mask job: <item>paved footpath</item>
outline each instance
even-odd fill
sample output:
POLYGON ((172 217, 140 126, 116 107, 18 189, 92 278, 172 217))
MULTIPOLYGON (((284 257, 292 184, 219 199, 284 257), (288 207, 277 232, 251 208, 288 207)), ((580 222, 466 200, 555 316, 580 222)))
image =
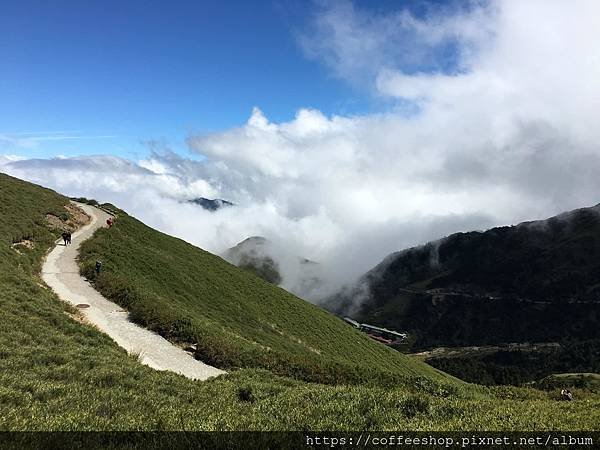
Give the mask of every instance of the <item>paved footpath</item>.
POLYGON ((106 299, 91 286, 80 274, 76 260, 80 244, 92 236, 97 229, 105 225, 110 215, 99 209, 86 204, 75 204, 85 211, 91 218, 91 222, 74 233, 72 237, 72 245, 64 246, 61 238, 47 257, 42 268, 42 278, 62 300, 73 305, 85 304, 90 306, 79 309, 87 320, 107 334, 130 354, 139 354, 141 362, 155 369, 172 371, 193 379, 204 380, 224 373, 223 371, 198 361, 185 351, 175 346, 159 335, 129 321, 127 312, 118 305, 106 299))

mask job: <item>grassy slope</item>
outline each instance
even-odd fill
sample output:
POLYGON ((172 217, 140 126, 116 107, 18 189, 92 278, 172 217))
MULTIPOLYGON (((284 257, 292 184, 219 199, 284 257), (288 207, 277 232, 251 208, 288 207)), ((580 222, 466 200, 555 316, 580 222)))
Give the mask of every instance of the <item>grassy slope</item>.
POLYGON ((369 386, 326 386, 277 377, 265 371, 243 370, 206 382, 194 382, 172 373, 160 373, 141 365, 94 328, 80 324, 65 314, 66 308, 52 293, 41 285, 35 274, 44 253, 54 238, 44 225, 44 215, 49 211, 60 213, 67 199, 54 193, 0 174, 0 430, 58 430, 181 429, 194 430, 239 429, 306 429, 357 430, 370 429, 405 430, 546 429, 594 429, 598 422, 599 399, 574 389, 577 402, 557 402, 542 392, 522 389, 469 389, 459 385, 447 390, 429 379, 415 378, 405 384, 391 389, 369 386), (34 236, 36 248, 20 255, 10 248, 12 241, 34 236), (241 401, 240 391, 251 392, 254 401, 241 401))
POLYGON ((384 377, 393 379, 399 376, 425 376, 442 379, 447 377, 419 361, 401 354, 373 341, 324 310, 302 300, 246 271, 241 270, 218 257, 180 240, 151 229, 132 217, 120 212, 114 228, 100 230, 82 246, 82 268, 89 279, 95 276, 93 268, 96 260, 103 261, 103 271, 95 282, 100 291, 130 311, 132 319, 172 339, 197 344, 199 358, 209 363, 226 368, 264 368, 279 374, 313 381, 333 383, 343 381, 352 382, 384 377))

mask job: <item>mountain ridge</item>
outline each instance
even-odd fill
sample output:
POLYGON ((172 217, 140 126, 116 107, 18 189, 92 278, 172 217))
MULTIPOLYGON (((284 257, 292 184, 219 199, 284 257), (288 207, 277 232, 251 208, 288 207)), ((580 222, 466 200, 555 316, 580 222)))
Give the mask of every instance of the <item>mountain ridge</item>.
POLYGON ((225 207, 235 206, 235 204, 226 200, 220 199, 211 199, 203 197, 199 197, 187 201, 190 203, 195 204, 200 206, 204 209, 213 212, 225 207))
POLYGON ((460 346, 494 344, 505 342, 544 341, 598 338, 596 328, 600 323, 600 285, 597 280, 600 273, 600 205, 562 213, 549 219, 523 222, 513 226, 497 227, 484 231, 456 233, 436 241, 390 254, 384 260, 362 276, 357 283, 346 288, 328 300, 327 307, 341 314, 354 306, 357 317, 371 323, 412 331, 417 348, 453 345, 460 346), (530 327, 530 320, 537 320, 537 327, 530 327))
POLYGON ((262 236, 251 236, 225 251, 222 255, 224 259, 240 268, 251 272, 270 283, 277 285, 304 299, 312 299, 314 293, 320 289, 323 283, 320 264, 306 258, 295 255, 285 248, 262 236))

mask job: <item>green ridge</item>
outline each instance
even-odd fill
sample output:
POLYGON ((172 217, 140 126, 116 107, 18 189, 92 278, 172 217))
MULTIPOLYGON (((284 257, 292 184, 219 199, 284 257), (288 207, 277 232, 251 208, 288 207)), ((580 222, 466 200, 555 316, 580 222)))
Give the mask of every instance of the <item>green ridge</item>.
POLYGON ((101 229, 81 247, 81 268, 103 294, 129 310, 133 320, 174 340, 198 344, 197 356, 205 362, 223 368, 264 368, 281 375, 326 383, 369 381, 378 378, 391 380, 399 376, 429 376, 440 380, 448 377, 420 361, 397 352, 374 341, 324 310, 296 297, 284 290, 230 264, 221 258, 182 241, 150 228, 119 210, 115 226, 110 229, 101 229), (96 260, 103 261, 103 271, 96 280, 94 269, 96 260))

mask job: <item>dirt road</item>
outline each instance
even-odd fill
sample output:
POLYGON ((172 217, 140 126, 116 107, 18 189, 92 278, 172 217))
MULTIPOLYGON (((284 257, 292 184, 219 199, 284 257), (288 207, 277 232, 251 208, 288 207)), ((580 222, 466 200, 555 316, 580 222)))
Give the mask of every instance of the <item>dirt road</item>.
POLYGON ((129 321, 127 312, 101 295, 80 275, 76 260, 80 244, 92 236, 97 229, 105 225, 109 215, 100 209, 88 205, 76 204, 91 217, 91 222, 74 233, 72 237, 72 245, 64 246, 61 239, 49 254, 42 268, 42 278, 62 300, 74 305, 90 305, 80 309, 86 319, 108 335, 119 345, 132 354, 138 354, 141 362, 155 369, 173 371, 189 378, 202 380, 219 375, 225 372, 197 360, 159 335, 129 321))

